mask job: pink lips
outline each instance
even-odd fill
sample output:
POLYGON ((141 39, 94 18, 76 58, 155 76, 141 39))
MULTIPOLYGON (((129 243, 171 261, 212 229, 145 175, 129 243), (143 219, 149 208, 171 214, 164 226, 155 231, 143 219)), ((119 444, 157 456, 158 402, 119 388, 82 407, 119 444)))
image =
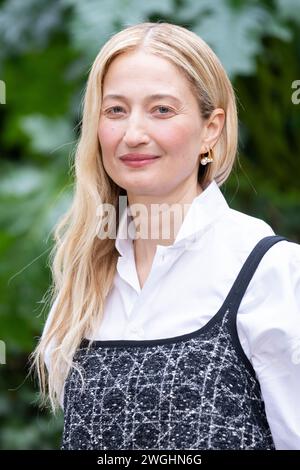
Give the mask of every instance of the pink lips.
POLYGON ((131 154, 126 154, 120 157, 123 161, 138 161, 151 159, 155 158, 159 158, 158 157, 157 155, 141 154, 137 154, 129 153, 131 154))
POLYGON ((124 164, 131 167, 136 168, 149 164, 153 163, 159 159, 159 156, 154 155, 138 154, 127 154, 120 157, 124 164))

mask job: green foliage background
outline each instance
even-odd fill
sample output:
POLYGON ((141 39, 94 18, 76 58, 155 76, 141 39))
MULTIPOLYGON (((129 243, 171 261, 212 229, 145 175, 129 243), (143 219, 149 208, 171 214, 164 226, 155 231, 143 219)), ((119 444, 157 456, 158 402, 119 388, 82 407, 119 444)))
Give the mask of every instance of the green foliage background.
POLYGON ((51 281, 48 258, 52 243, 51 231, 57 219, 66 209, 71 201, 73 185, 70 167, 80 124, 80 107, 89 68, 99 49, 111 35, 128 25, 144 21, 167 21, 188 27, 205 39, 217 53, 231 78, 238 98, 240 131, 239 162, 222 189, 231 207, 263 219, 278 233, 300 242, 300 187, 299 183, 300 105, 292 103, 292 83, 300 78, 300 0, 164 0, 151 0, 144 2, 137 0, 25 0, 0 1, 0 79, 6 83, 6 103, 0 105, 0 337, 6 343, 6 364, 0 365, 0 449, 52 449, 59 448, 62 428, 62 416, 53 419, 48 411, 42 411, 36 406, 37 386, 26 375, 28 371, 28 356, 33 349, 40 334, 48 308, 44 296, 51 281))

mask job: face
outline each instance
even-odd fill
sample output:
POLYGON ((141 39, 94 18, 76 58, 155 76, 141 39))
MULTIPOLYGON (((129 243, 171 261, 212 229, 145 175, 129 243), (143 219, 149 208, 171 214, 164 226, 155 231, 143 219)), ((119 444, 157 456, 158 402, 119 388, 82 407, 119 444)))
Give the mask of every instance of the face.
POLYGON ((155 55, 140 51, 121 54, 111 63, 104 79, 102 102, 98 133, 105 170, 116 184, 127 190, 128 195, 160 197, 175 192, 177 188, 189 187, 193 183, 196 189, 200 154, 207 151, 202 139, 204 128, 197 101, 190 89, 186 79, 171 62, 155 55), (140 166, 128 166, 119 157, 128 153, 152 155, 160 157, 140 166), (158 97, 151 97, 158 94, 172 96, 158 97), (122 95, 117 98, 108 95, 122 95))

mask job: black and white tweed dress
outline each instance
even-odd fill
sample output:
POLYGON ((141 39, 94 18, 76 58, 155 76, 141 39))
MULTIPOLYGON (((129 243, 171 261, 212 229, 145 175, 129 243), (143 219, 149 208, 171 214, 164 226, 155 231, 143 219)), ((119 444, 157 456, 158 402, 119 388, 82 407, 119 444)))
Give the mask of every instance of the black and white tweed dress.
POLYGON ((123 449, 161 449, 165 450, 190 449, 202 450, 209 449, 275 449, 273 440, 267 420, 259 383, 254 370, 243 350, 237 334, 236 319, 239 306, 249 283, 262 257, 273 244, 286 239, 277 235, 266 237, 259 241, 246 260, 222 306, 206 325, 194 332, 171 338, 148 340, 104 340, 94 341, 88 350, 89 341, 84 338, 75 354, 74 361, 81 368, 84 380, 84 388, 77 369, 71 369, 65 384, 64 397, 64 427, 61 449, 123 449))

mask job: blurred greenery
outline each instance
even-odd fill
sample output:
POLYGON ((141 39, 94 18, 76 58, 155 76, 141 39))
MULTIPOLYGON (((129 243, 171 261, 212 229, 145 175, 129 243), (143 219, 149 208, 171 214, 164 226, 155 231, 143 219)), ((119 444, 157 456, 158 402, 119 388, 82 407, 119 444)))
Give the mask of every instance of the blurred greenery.
POLYGON ((70 170, 74 147, 80 127, 80 108, 89 68, 100 47, 117 31, 128 25, 144 21, 166 21, 187 27, 201 36, 212 46, 224 65, 233 83, 238 100, 240 133, 239 161, 222 190, 231 207, 263 219, 271 225, 275 232, 300 242, 300 186, 298 181, 300 166, 300 106, 292 103, 292 82, 300 78, 300 0, 164 0, 150 0, 146 2, 135 0, 26 0, 0 0, 0 79, 6 83, 6 103, 0 106, 0 335, 6 344, 6 364, 1 364, 0 429, 0 449, 50 449, 59 448, 62 428, 62 415, 54 419, 47 410, 41 411, 36 404, 37 386, 26 375, 28 371, 28 356, 35 346, 48 310, 45 295, 51 281, 48 257, 52 244, 51 231, 58 218, 69 206, 72 196, 73 182, 70 170))

